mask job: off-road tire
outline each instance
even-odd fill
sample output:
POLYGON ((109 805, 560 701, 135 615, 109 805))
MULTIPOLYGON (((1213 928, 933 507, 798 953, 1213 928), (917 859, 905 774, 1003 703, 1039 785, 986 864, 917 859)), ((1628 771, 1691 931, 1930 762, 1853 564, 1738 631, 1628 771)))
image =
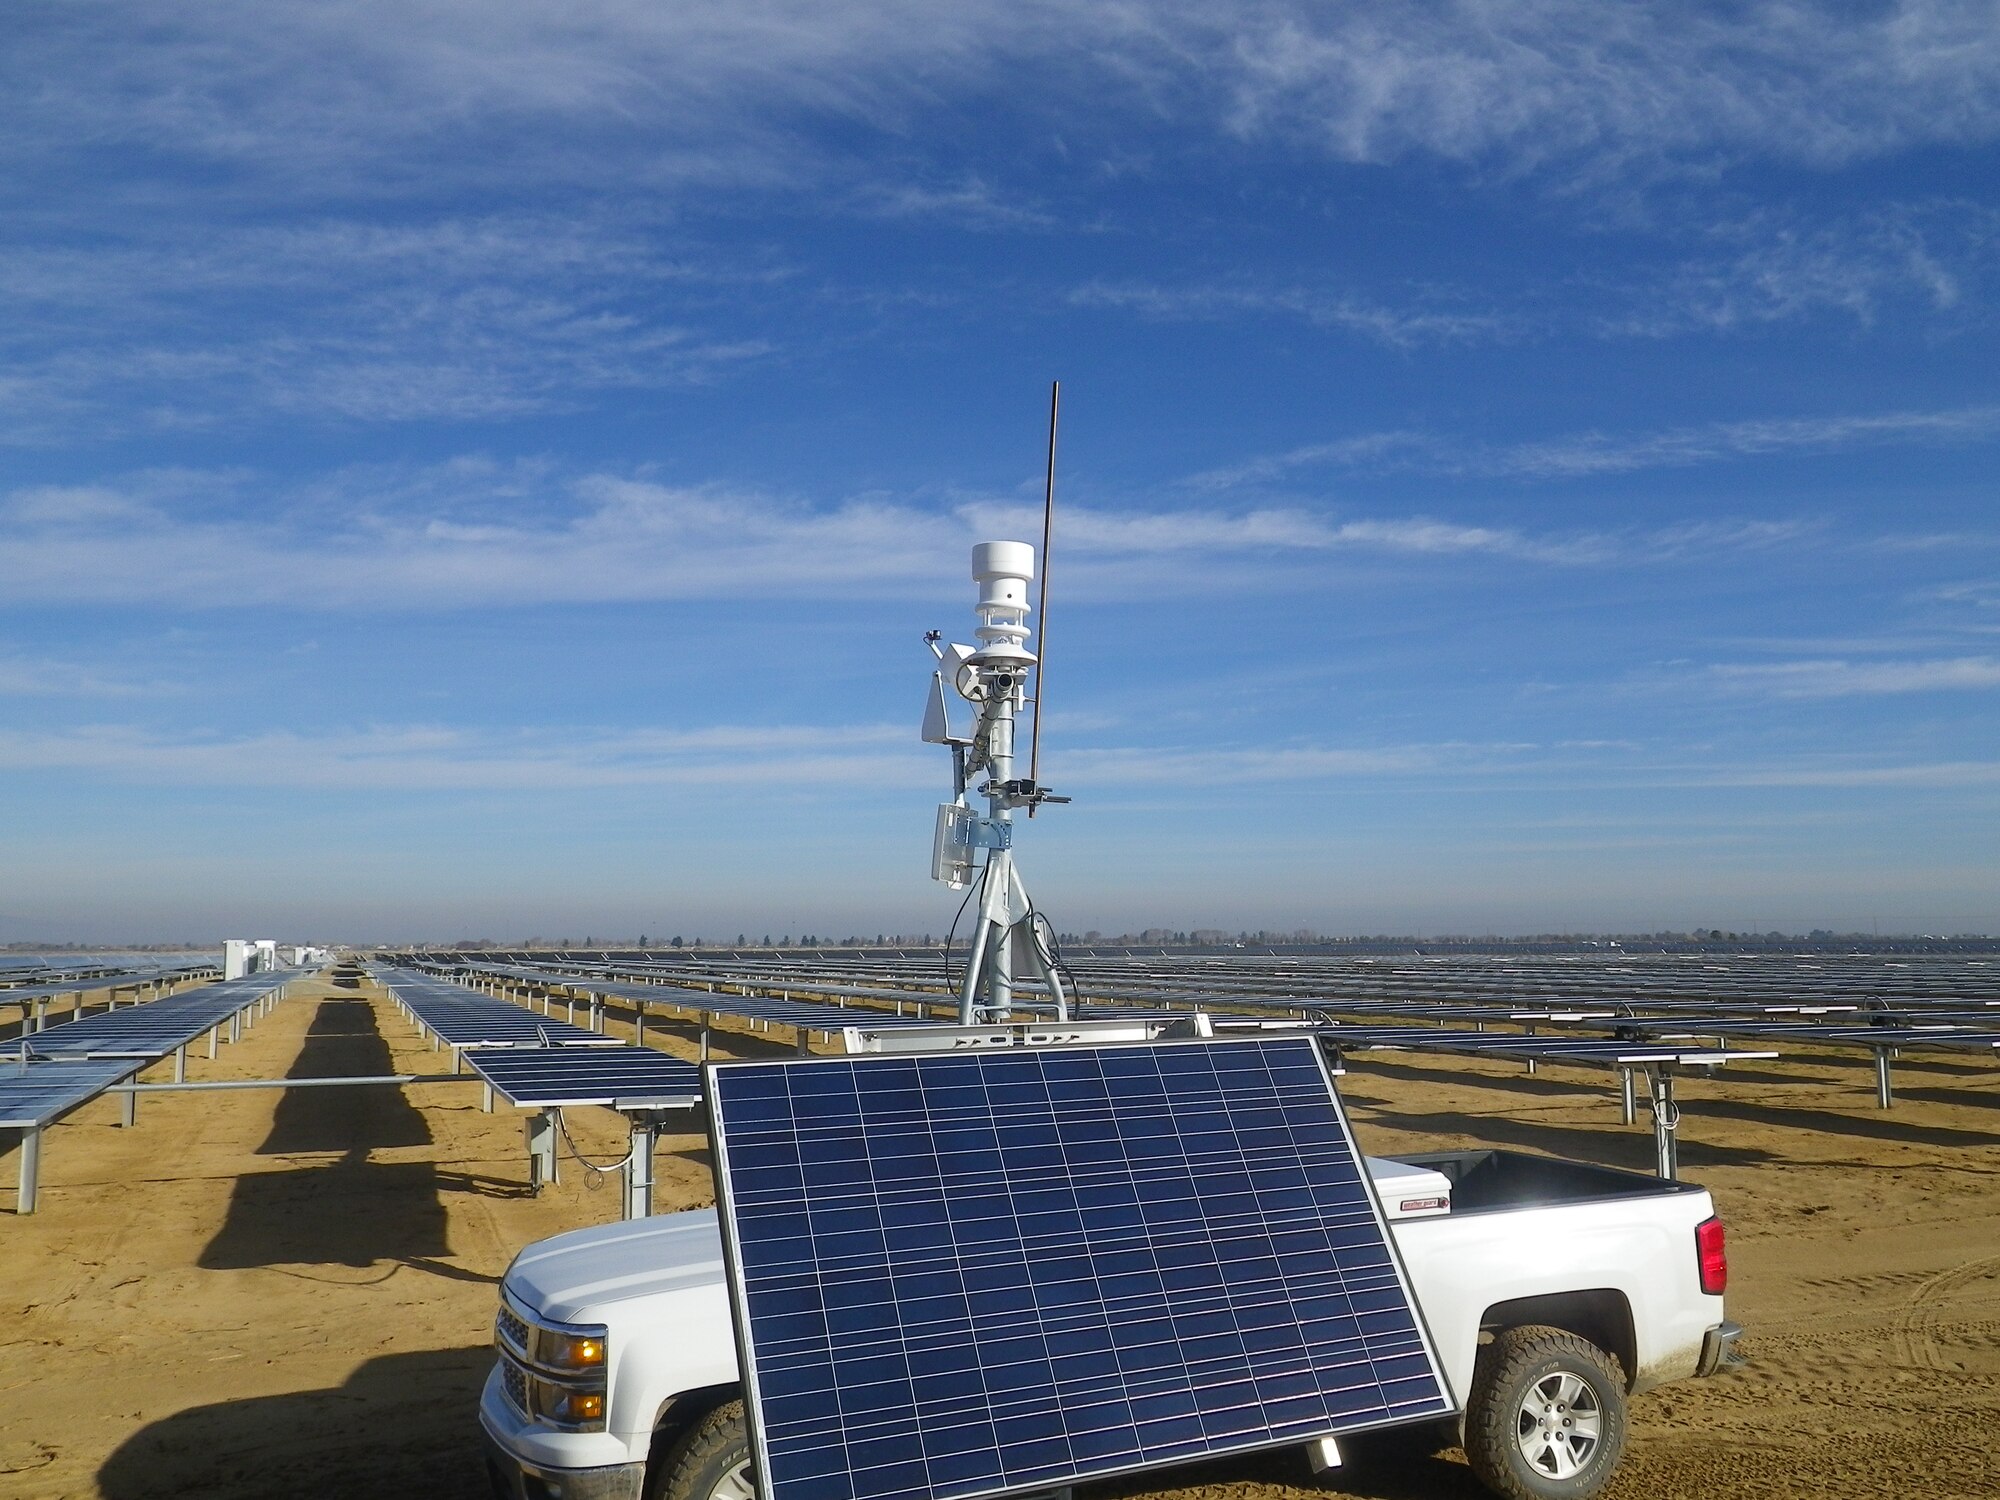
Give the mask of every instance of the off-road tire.
POLYGON ((677 1440, 658 1463, 654 1482, 647 1487, 648 1500, 748 1500, 756 1494, 742 1400, 732 1400, 710 1411, 677 1440))
POLYGON ((1624 1374, 1615 1358, 1580 1336, 1549 1326, 1531 1325, 1504 1330, 1479 1351, 1465 1415, 1464 1447, 1472 1469, 1489 1489, 1508 1500, 1589 1500, 1608 1484, 1622 1452, 1627 1426, 1624 1374))

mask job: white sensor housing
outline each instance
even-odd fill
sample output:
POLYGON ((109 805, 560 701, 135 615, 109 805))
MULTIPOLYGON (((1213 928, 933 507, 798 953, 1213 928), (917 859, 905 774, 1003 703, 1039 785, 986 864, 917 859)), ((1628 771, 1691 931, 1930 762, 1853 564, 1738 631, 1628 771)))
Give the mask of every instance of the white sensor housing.
POLYGON ((981 646, 973 659, 981 663, 998 664, 1004 662, 1031 663, 1036 659, 1023 645, 1029 634, 1028 585, 1034 578, 1035 554, 1030 544, 1016 541, 989 541, 976 544, 972 550, 972 577, 980 587, 976 611, 981 622, 975 632, 981 646))

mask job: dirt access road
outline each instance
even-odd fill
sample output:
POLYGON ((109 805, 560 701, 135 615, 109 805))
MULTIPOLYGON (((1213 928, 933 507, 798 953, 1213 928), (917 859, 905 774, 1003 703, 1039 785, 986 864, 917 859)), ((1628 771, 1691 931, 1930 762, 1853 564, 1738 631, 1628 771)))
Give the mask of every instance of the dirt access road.
MULTIPOLYGON (((40 1212, 13 1217, 11 1153, 0 1168, 0 1494, 10 1500, 393 1496, 485 1500, 475 1409, 498 1276, 525 1242, 619 1214, 616 1182, 591 1192, 566 1162, 564 1183, 530 1197, 519 1116, 483 1113, 476 1082, 150 1096, 127 1131, 113 1101, 95 1103, 46 1135, 40 1212)), ((1865 1065, 1831 1057, 1754 1065, 1684 1089, 1683 1173, 1712 1188, 1730 1229, 1732 1315, 1747 1326, 1750 1370, 1638 1398, 1616 1496, 1629 1500, 1770 1500, 1824 1496, 1980 1500, 2000 1498, 2000 1072, 1959 1062, 1903 1059, 1897 1108, 1877 1111, 1865 1065)), ((1617 1101, 1603 1074, 1375 1054, 1357 1061, 1342 1089, 1370 1151, 1499 1144, 1648 1170, 1650 1134, 1617 1126, 1617 1101)), ((191 1060, 191 1078, 236 1078, 444 1071, 391 1005, 370 991, 313 981, 214 1062, 191 1060)), ((1078 1500, 1149 1496, 1204 1500, 1352 1495, 1380 1500, 1467 1500, 1483 1494, 1454 1450, 1433 1455, 1390 1441, 1316 1480, 1291 1450, 1088 1487, 1078 1500)), ((658 1164, 663 1208, 710 1201, 702 1141, 667 1138, 658 1164)), ((571 1124, 583 1149, 606 1161, 623 1152, 623 1127, 605 1111, 576 1110, 571 1124)), ((649 1027, 649 1042, 693 1056, 692 1041, 649 1027)), ((754 1056, 767 1044, 744 1033, 719 1049, 754 1056)))

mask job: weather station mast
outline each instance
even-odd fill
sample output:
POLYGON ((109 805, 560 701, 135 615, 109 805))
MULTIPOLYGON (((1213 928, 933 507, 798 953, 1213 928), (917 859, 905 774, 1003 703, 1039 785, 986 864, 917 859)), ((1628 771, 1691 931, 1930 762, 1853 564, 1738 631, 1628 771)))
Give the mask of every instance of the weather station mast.
MULTIPOLYGON (((923 741, 948 746, 953 756, 953 800, 939 806, 934 831, 932 876, 955 891, 978 885, 965 971, 958 986, 959 1022, 966 1025, 1006 1022, 1021 1010, 1069 1020, 1069 998, 1059 973, 1053 932, 1030 898, 1013 859, 1014 812, 1071 800, 1051 793, 1037 780, 1042 709, 1041 658, 1029 650, 1028 586, 1036 577, 1036 551, 1026 542, 1001 540, 976 543, 970 569, 978 587, 976 645, 942 644, 937 630, 924 637, 939 662, 932 679, 923 725, 923 741), (1029 706, 1030 675, 1035 681, 1034 728, 1027 776, 1016 775, 1016 727, 1029 706), (952 699, 971 705, 970 732, 958 731, 952 699), (1039 980, 1044 992, 1031 998, 1016 993, 1018 979, 1039 980), (968 800, 975 790, 987 803, 983 815, 968 800)), ((1040 600, 1046 650, 1047 555, 1052 526, 1058 386, 1052 389, 1040 600)))

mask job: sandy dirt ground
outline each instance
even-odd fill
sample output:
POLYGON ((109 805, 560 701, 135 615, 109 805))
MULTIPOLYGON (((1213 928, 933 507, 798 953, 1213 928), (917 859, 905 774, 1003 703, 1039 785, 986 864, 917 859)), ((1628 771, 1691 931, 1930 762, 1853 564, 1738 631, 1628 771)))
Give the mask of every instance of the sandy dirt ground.
MULTIPOLYGON (((593 1192, 566 1162, 563 1183, 530 1196, 520 1115, 483 1112, 477 1083, 457 1081, 394 1087, 156 1095, 142 1100, 135 1128, 121 1129, 116 1101, 99 1100, 45 1134, 40 1211, 13 1215, 14 1154, 0 1161, 0 1495, 9 1499, 421 1495, 427 1500, 485 1497, 476 1414, 497 1281, 515 1250, 539 1236, 618 1217, 616 1180, 593 1192)), ((1711 1188, 1730 1229, 1730 1314, 1747 1326, 1748 1370, 1636 1398, 1626 1459, 1611 1494, 1623 1498, 2000 1497, 2000 1070, 1943 1059, 1904 1058, 1897 1107, 1879 1112, 1864 1062, 1831 1055, 1752 1065, 1684 1086, 1683 1174, 1711 1188)), ((1416 1058, 1358 1060, 1343 1089, 1369 1151, 1501 1145, 1650 1170, 1651 1134, 1620 1125, 1608 1074, 1416 1058)), ((371 991, 320 980, 304 986, 215 1061, 191 1059, 195 1079, 445 1072, 392 1006, 371 991)), ((1311 1496, 1460 1500, 1483 1494, 1458 1454, 1390 1440, 1316 1479, 1292 1450, 1091 1486, 1084 1497, 1259 1500, 1311 1496)), ((658 1163, 663 1208, 711 1200, 703 1141, 667 1137, 658 1163)), ((623 1152, 623 1125, 605 1111, 572 1111, 581 1147, 606 1161, 623 1152)), ((649 1027, 648 1042, 692 1057, 692 1039, 649 1027)), ((744 1056, 777 1049, 738 1033, 717 1050, 744 1056)))

